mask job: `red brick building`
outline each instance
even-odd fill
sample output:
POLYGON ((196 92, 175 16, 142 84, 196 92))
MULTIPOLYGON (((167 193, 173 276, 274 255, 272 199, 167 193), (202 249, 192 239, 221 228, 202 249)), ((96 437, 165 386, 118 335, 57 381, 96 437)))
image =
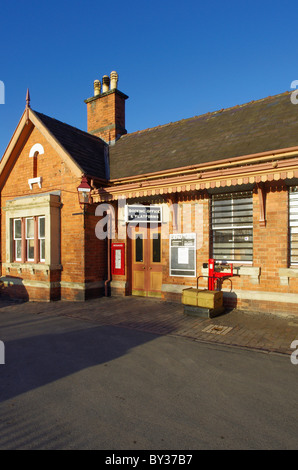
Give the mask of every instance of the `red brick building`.
MULTIPOLYGON (((125 102, 128 97, 117 89, 118 76, 113 71, 110 76, 94 83, 94 96, 86 100, 88 132, 84 132, 31 109, 27 106, 0 164, 1 220, 2 294, 34 300, 74 299, 83 300, 91 296, 115 294, 152 296, 181 302, 182 289, 196 285, 197 277, 209 275, 203 265, 211 257, 223 265, 233 263, 235 276, 222 283, 225 305, 258 311, 298 313, 298 107, 293 104, 289 92, 257 101, 130 134, 125 130, 125 102), (93 198, 83 210, 79 203, 77 190, 84 174, 87 179, 93 198)), ((199 277, 200 288, 206 288, 207 278, 199 277)))

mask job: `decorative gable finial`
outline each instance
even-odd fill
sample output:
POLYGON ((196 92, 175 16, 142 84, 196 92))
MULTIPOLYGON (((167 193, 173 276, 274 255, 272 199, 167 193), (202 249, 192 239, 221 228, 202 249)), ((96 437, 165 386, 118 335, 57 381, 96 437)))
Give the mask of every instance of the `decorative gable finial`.
POLYGON ((30 108, 30 97, 29 88, 27 89, 26 98, 26 107, 29 108, 30 108))
POLYGON ((29 88, 27 89, 26 98, 26 124, 28 124, 29 119, 29 115, 30 101, 30 97, 29 88))

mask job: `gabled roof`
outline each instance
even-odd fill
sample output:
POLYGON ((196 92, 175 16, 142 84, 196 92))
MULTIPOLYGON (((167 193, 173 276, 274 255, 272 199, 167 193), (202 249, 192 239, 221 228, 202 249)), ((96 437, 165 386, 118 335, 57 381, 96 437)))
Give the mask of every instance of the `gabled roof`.
POLYGON ((105 180, 108 173, 108 169, 106 169, 105 154, 105 148, 107 145, 104 141, 97 137, 67 124, 36 111, 32 111, 37 117, 46 127, 50 133, 54 136, 59 143, 67 152, 77 164, 85 174, 105 180))
POLYGON ((9 173, 10 169, 20 150, 24 141, 35 126, 44 136, 61 157, 69 166, 72 172, 79 178, 83 173, 91 177, 106 181, 108 173, 108 164, 106 156, 108 153, 107 144, 101 139, 81 130, 26 107, 17 127, 9 143, 0 163, 0 184, 3 184, 9 173))
POLYGON ((298 107, 291 102, 290 91, 281 94, 245 104, 145 130, 122 136, 110 150, 110 171, 111 179, 116 179, 193 165, 206 163, 274 150, 298 146, 298 107))

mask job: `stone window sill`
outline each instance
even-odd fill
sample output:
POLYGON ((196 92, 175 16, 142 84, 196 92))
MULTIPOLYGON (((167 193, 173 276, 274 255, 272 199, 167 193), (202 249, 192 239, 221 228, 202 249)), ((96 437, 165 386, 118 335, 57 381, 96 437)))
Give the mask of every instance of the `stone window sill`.
POLYGON ((29 271, 31 274, 35 274, 36 271, 40 271, 46 273, 47 275, 49 271, 59 270, 63 270, 62 265, 51 265, 43 263, 37 263, 39 264, 31 263, 23 263, 14 262, 10 263, 2 263, 2 265, 5 269, 8 275, 12 269, 16 269, 19 274, 23 272, 29 271))
MULTIPOLYGON (((233 271, 234 275, 241 276, 249 276, 250 278, 250 282, 254 283, 255 284, 259 284, 260 280, 260 275, 261 269, 258 267, 253 267, 249 265, 243 266, 241 266, 233 265, 233 271)), ((208 268, 202 268, 202 275, 207 276, 208 276, 208 268)), ((231 268, 227 268, 226 271, 229 272, 231 268)), ((223 269, 224 273, 225 269, 223 269)))
POLYGON ((298 266, 295 268, 280 268, 279 270, 280 284, 283 285, 288 285, 289 283, 289 278, 298 278, 298 266))

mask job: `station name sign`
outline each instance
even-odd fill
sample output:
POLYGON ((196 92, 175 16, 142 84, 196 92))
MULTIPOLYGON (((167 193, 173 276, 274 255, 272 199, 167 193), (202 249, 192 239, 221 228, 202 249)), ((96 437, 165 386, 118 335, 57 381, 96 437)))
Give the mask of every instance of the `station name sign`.
POLYGON ((126 222, 133 222, 138 223, 145 222, 149 222, 162 223, 162 210, 161 206, 151 205, 147 206, 143 205, 125 205, 125 218, 126 222))

